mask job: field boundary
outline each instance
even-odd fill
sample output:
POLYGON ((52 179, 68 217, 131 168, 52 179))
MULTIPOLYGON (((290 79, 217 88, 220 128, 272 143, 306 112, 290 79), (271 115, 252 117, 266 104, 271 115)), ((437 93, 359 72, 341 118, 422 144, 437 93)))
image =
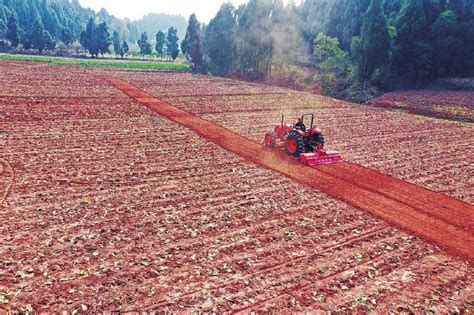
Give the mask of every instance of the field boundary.
POLYGON ((189 71, 190 67, 186 64, 173 62, 147 61, 120 59, 116 60, 110 59, 75 58, 69 57, 44 56, 40 55, 16 55, 0 53, 0 60, 13 61, 36 62, 57 65, 68 65, 90 67, 105 67, 121 69, 157 71, 172 71, 174 72, 179 71, 184 72, 189 71))
POLYGON ((366 211, 445 249, 453 254, 474 262, 474 206, 467 203, 363 167, 358 165, 344 162, 337 164, 310 168, 289 157, 283 152, 269 149, 232 131, 158 99, 152 95, 120 79, 108 75, 91 74, 112 84, 137 102, 150 108, 159 114, 196 132, 201 136, 257 165, 277 172, 358 208, 366 211))

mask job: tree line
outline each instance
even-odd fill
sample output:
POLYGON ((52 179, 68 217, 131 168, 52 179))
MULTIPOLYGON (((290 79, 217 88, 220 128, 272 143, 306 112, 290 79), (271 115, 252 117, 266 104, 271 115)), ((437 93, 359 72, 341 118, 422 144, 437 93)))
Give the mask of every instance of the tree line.
POLYGON ((129 43, 138 41, 142 29, 165 29, 171 26, 177 27, 178 34, 183 33, 186 25, 186 18, 179 16, 173 16, 165 14, 156 15, 152 14, 146 16, 139 20, 133 22, 127 19, 119 19, 111 15, 104 9, 97 12, 93 10, 82 7, 77 0, 0 0, 0 50, 15 49, 35 49, 40 50, 65 49, 71 46, 78 47, 82 33, 89 24, 91 17, 99 24, 105 22, 111 34, 117 32, 122 40, 129 43))
POLYGON ((404 85, 419 85, 437 78, 447 76, 474 76, 474 0, 305 0, 298 6, 291 2, 285 5, 282 0, 251 0, 237 8, 229 3, 223 4, 214 18, 206 25, 199 24, 196 20, 190 19, 187 34, 188 40, 182 52, 195 64, 195 69, 223 76, 239 76, 257 79, 264 78, 281 69, 293 65, 304 65, 317 68, 321 75, 321 81, 329 94, 343 92, 355 86, 362 90, 371 87, 389 89, 404 85))
MULTIPOLYGON (((389 89, 405 84, 419 85, 437 78, 447 76, 468 76, 474 74, 474 0, 305 0, 298 5, 291 1, 286 4, 281 0, 250 0, 245 4, 235 7, 230 3, 223 4, 213 19, 206 25, 200 23, 194 14, 189 18, 186 32, 181 43, 176 27, 169 27, 166 31, 156 28, 157 33, 138 32, 128 21, 117 22, 104 9, 96 14, 91 10, 82 8, 76 0, 0 0, 0 45, 19 46, 41 50, 52 49, 58 42, 67 45, 77 40, 94 56, 106 53, 112 44, 116 54, 122 56, 129 50, 127 42, 132 32, 141 53, 147 55, 155 52, 160 56, 175 59, 180 51, 192 63, 194 71, 222 76, 235 76, 253 79, 263 79, 275 73, 284 73, 294 65, 317 69, 321 83, 328 94, 344 95, 355 89, 363 90, 372 88, 389 89)), ((148 29, 153 30, 147 21, 148 29)))
MULTIPOLYGON (((175 60, 179 54, 179 38, 177 34, 177 29, 171 26, 166 33, 160 30, 156 33, 155 38, 155 49, 158 55, 162 58, 165 56, 169 56, 173 60, 175 60)), ((153 53, 153 48, 148 36, 148 32, 142 32, 140 38, 137 43, 140 49, 140 53, 144 55, 149 55, 153 53)))
MULTIPOLYGON (((128 43, 120 38, 120 34, 115 30, 111 36, 106 22, 97 23, 95 19, 90 18, 87 25, 86 29, 81 33, 80 40, 81 45, 93 56, 97 57, 110 52, 110 47, 112 44, 115 54, 122 57, 129 52, 129 47, 128 43)), ((168 56, 173 60, 175 60, 179 53, 179 39, 176 28, 170 27, 167 32, 159 31, 156 34, 156 43, 155 48, 157 52, 161 57, 168 56)), ((137 42, 141 55, 151 55, 153 52, 153 48, 148 36, 147 32, 142 32, 137 42)))

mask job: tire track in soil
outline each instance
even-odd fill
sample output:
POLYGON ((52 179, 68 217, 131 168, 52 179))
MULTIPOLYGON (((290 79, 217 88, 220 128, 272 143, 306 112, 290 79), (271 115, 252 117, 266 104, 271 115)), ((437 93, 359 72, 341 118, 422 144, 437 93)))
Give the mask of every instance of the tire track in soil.
POLYGON ((199 135, 244 158, 248 161, 280 173, 301 183, 319 190, 335 198, 357 207, 400 227, 432 243, 439 245, 451 253, 465 258, 474 263, 474 206, 442 194, 436 193, 409 183, 368 169, 361 166, 344 162, 337 164, 315 167, 311 168, 288 156, 284 152, 268 149, 261 145, 225 128, 198 117, 193 114, 160 100, 120 79, 100 74, 91 74, 97 78, 107 81, 141 104, 148 107, 157 113, 198 133, 199 135))

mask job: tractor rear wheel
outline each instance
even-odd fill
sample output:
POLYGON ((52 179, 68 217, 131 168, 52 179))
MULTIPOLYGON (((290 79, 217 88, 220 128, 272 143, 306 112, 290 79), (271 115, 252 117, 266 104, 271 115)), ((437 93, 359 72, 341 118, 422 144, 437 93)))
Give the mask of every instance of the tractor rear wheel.
POLYGON ((267 132, 265 136, 265 145, 270 148, 275 148, 276 144, 276 134, 273 132, 267 132))
POLYGON ((313 135, 313 139, 315 147, 315 151, 316 150, 320 147, 322 150, 324 147, 325 140, 323 134, 320 133, 320 134, 313 135))
POLYGON ((287 136, 285 145, 286 151, 289 155, 291 155, 295 157, 299 157, 302 152, 303 154, 304 150, 304 142, 301 136, 295 131, 290 131, 287 136))

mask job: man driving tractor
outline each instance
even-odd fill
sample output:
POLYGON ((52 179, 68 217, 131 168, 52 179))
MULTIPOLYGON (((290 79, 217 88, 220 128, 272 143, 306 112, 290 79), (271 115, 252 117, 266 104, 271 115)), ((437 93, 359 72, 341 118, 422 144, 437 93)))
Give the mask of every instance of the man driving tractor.
POLYGON ((297 123, 294 125, 295 129, 298 129, 304 132, 306 131, 306 127, 304 123, 302 118, 301 117, 297 119, 297 123))
POLYGON ((282 115, 280 124, 276 125, 274 129, 266 133, 264 141, 265 145, 269 148, 277 148, 277 140, 285 149, 286 153, 290 156, 297 158, 302 162, 310 166, 335 163, 342 161, 342 157, 338 152, 325 151, 324 146, 325 140, 321 130, 315 127, 314 122, 314 113, 304 114, 293 123, 284 123, 284 115, 282 115), (305 118, 310 119, 310 125, 306 127, 305 123, 305 118))

